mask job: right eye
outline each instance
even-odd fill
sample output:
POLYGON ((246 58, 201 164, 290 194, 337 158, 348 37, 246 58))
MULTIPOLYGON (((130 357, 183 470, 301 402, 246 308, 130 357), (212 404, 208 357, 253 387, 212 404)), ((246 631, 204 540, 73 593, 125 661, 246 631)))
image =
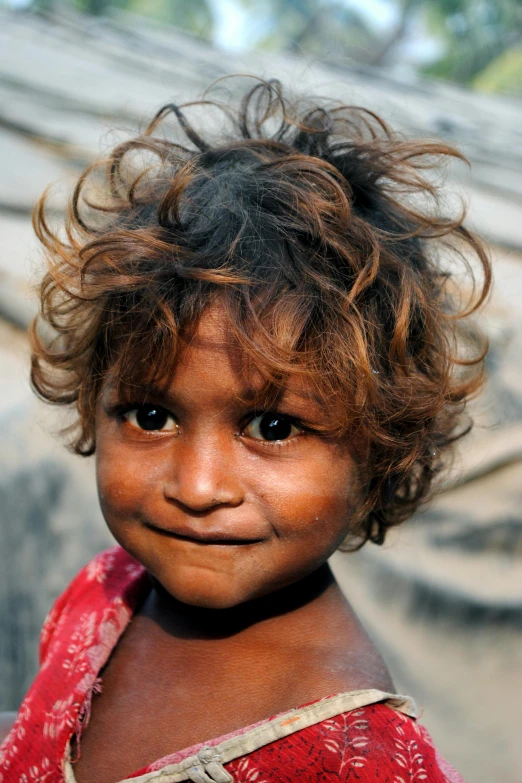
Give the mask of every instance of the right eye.
POLYGON ((299 434, 302 430, 295 425, 289 417, 271 412, 264 412, 253 418, 245 429, 245 433, 255 440, 259 440, 269 442, 283 442, 299 434))
POLYGON ((161 431, 163 432, 176 430, 178 426, 172 415, 168 411, 161 407, 151 404, 144 404, 128 410, 123 414, 123 418, 136 428, 147 431, 161 431))

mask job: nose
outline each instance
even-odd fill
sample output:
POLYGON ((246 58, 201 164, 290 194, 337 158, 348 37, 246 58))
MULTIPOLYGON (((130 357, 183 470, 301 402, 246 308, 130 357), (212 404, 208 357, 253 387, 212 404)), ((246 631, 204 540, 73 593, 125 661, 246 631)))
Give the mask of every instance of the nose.
POLYGON ((191 512, 203 512, 222 505, 237 506, 243 501, 244 493, 233 452, 235 443, 224 444, 222 438, 207 438, 177 439, 168 477, 163 489, 164 496, 168 501, 175 502, 191 512))

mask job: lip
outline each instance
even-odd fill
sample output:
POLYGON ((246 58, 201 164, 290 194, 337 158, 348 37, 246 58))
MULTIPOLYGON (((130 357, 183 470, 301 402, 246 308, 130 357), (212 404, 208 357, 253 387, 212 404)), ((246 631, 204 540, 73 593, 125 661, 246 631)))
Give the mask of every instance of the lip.
POLYGON ((262 542, 264 538, 245 538, 231 535, 229 531, 217 530, 206 530, 202 531, 191 528, 184 527, 174 528, 166 528, 148 523, 144 525, 149 529, 164 536, 203 545, 226 545, 231 546, 250 545, 262 542))

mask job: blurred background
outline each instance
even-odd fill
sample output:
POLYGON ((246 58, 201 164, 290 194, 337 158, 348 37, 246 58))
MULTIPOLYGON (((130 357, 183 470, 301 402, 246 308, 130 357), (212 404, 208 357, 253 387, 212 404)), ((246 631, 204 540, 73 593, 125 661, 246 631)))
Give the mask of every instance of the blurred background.
POLYGON ((36 308, 33 286, 42 264, 30 227, 31 207, 48 183, 59 183, 50 202, 56 218, 63 212, 67 190, 88 163, 143 125, 164 102, 196 99, 215 78, 238 72, 278 78, 297 92, 332 97, 374 109, 406 135, 442 138, 456 145, 471 159, 471 173, 460 164, 448 170, 448 189, 469 201, 468 223, 489 241, 496 279, 495 294, 478 321, 491 340, 487 388, 473 407, 478 426, 460 448, 459 457, 437 500, 379 548, 369 544, 360 554, 336 554, 331 561, 340 582, 384 654, 400 690, 415 696, 423 711, 423 720, 442 752, 470 783, 520 783, 522 772, 522 300, 522 3, 518 0, 118 0, 33 0, 2 0, 0 12, 0 710, 16 710, 35 672, 38 631, 50 604, 80 567, 110 542, 97 506, 92 461, 68 455, 53 433, 65 414, 49 411, 32 398, 28 383, 27 326, 36 308))

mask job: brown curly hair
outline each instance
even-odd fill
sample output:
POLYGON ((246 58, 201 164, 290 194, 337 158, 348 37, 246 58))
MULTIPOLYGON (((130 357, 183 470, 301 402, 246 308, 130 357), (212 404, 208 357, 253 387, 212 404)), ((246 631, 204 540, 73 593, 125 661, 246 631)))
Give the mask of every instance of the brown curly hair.
POLYGON ((45 193, 34 212, 34 227, 47 252, 48 270, 41 285, 41 317, 53 331, 32 327, 32 384, 37 393, 49 402, 74 406, 78 414, 71 447, 81 455, 95 452, 95 404, 109 369, 119 377, 120 391, 167 378, 174 365, 178 335, 194 329, 203 311, 218 296, 243 351, 264 379, 263 400, 283 389, 290 375, 299 375, 312 383, 332 414, 333 428, 338 435, 355 429, 368 445, 364 468, 366 500, 354 533, 359 543, 383 541, 387 528, 407 518, 427 496, 441 465, 441 454, 457 438, 465 401, 481 387, 483 349, 463 346, 459 319, 475 310, 486 299, 492 275, 484 245, 463 226, 463 216, 444 217, 439 189, 423 172, 462 154, 439 141, 411 141, 396 134, 374 112, 355 106, 287 100, 278 81, 256 81, 237 107, 205 99, 196 104, 165 105, 142 134, 117 146, 108 159, 89 168, 81 177, 72 196, 64 235, 52 230, 45 215, 45 193), (473 281, 468 304, 462 306, 453 280, 457 259, 473 281), (195 107, 208 130, 200 133, 187 117, 188 107, 195 107), (217 109, 226 122, 220 131, 208 132, 218 124, 206 114, 217 109), (471 256, 481 263, 480 283, 473 279, 471 256))

